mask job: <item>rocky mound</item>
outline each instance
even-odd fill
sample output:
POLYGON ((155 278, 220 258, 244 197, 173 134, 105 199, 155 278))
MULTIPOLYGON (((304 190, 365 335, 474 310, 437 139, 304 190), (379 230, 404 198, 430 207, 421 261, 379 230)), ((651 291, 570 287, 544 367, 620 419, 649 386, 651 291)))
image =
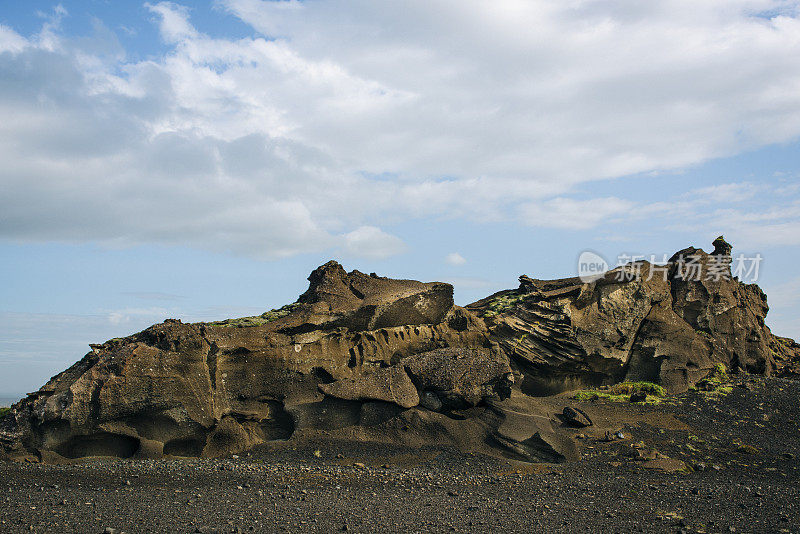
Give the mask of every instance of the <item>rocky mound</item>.
MULTIPOLYGON (((535 397, 583 385, 603 385, 629 379, 658 381, 673 392, 683 390, 706 376, 717 362, 732 369, 765 374, 788 368, 800 352, 792 341, 774 337, 765 325, 766 297, 757 286, 743 284, 729 276, 707 280, 715 256, 693 248, 684 250, 700 258, 701 276, 696 280, 682 275, 678 254, 664 267, 639 262, 613 271, 588 284, 575 279, 545 281, 522 277, 519 289, 501 292, 465 308, 455 307, 450 284, 397 280, 346 270, 332 261, 311 272, 309 289, 294 304, 253 317, 209 323, 186 324, 171 319, 134 335, 93 346, 84 358, 15 405, 0 423, 0 455, 8 458, 53 461, 99 455, 120 457, 215 456, 245 450, 276 440, 328 437, 418 445, 440 443, 530 461, 561 461, 574 457, 572 444, 562 431, 565 421, 553 407, 535 397), (665 276, 649 276, 658 268, 665 276)), ((718 239, 717 249, 730 253, 725 242, 718 239)))
MULTIPOLYGON (((389 279, 353 271, 347 274, 337 262, 328 262, 309 275, 310 287, 295 304, 255 317, 211 323, 186 324, 171 319, 131 336, 94 346, 85 357, 15 406, 11 417, 4 419, 1 439, 6 453, 16 457, 75 458, 94 455, 117 456, 216 456, 309 431, 334 430, 360 423, 362 402, 341 400, 342 395, 325 396, 317 386, 342 380, 381 376, 406 357, 445 347, 485 349, 491 346, 484 323, 466 310, 453 305, 452 285, 389 279)), ((500 375, 478 380, 483 385, 504 377, 500 375)), ((405 408, 419 404, 406 399, 400 402, 405 408)))
POLYGON ((580 279, 538 280, 522 275, 519 289, 500 292, 466 307, 485 319, 492 339, 498 342, 525 376, 521 386, 526 393, 538 395, 582 387, 616 383, 624 380, 657 382, 671 392, 682 392, 710 373, 715 364, 721 363, 730 370, 769 375, 784 368, 800 353, 792 341, 774 336, 764 322, 768 309, 766 294, 756 285, 742 283, 731 275, 730 262, 731 247, 720 236, 711 254, 692 247, 679 251, 664 265, 653 265, 646 261, 633 263, 610 271, 593 282, 583 283, 580 279))

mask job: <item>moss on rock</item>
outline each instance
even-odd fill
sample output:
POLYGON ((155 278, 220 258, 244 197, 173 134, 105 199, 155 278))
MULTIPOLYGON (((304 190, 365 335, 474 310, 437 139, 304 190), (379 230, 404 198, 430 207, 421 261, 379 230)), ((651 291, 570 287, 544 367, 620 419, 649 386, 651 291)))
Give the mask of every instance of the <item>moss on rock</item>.
POLYGON ((643 381, 636 382, 622 382, 614 385, 602 390, 582 390, 575 393, 572 398, 579 401, 604 400, 615 402, 629 402, 632 394, 641 393, 646 395, 644 403, 649 404, 657 404, 667 395, 663 387, 655 383, 643 381))
POLYGON ((241 328, 246 327, 260 326, 274 321, 288 315, 298 307, 299 303, 292 303, 284 306, 280 308, 271 310, 263 313, 257 316, 251 316, 238 318, 234 318, 206 323, 207 324, 216 326, 237 327, 241 328))

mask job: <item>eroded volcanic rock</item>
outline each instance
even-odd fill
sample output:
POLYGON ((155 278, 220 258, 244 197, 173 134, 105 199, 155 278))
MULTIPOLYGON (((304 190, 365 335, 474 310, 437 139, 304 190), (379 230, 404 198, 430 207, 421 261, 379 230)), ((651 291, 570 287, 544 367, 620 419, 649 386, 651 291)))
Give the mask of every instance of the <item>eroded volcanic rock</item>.
POLYGON ((339 399, 360 401, 377 400, 393 403, 404 408, 411 408, 418 405, 420 401, 419 393, 402 365, 396 365, 379 369, 367 375, 339 380, 329 384, 321 384, 318 388, 325 394, 339 399))
POLYGON ((716 363, 722 363, 729 369, 769 375, 794 357, 791 345, 773 335, 764 322, 768 309, 766 296, 757 285, 743 283, 731 276, 729 255, 732 247, 720 237, 714 243, 714 255, 692 247, 676 253, 665 266, 642 261, 612 270, 593 282, 584 283, 578 278, 554 280, 535 280, 523 275, 518 289, 500 292, 467 307, 486 319, 493 340, 497 340, 524 375, 522 390, 532 394, 545 394, 588 385, 610 384, 624 380, 645 380, 660 383, 670 392, 683 391, 707 375, 716 363))
MULTIPOLYGON (((12 416, 2 421, 1 440, 7 455, 74 458, 92 455, 128 456, 211 456, 250 448, 266 441, 288 438, 298 431, 345 426, 358 422, 360 403, 338 404, 318 391, 318 384, 372 375, 408 356, 444 347, 489 347, 488 332, 482 320, 453 304, 452 285, 388 279, 354 271, 347 273, 337 262, 329 262, 311 273, 309 289, 293 305, 256 317, 210 323, 185 324, 171 319, 131 336, 97 345, 85 357, 14 407, 12 416)), ((386 398, 407 407, 411 402, 390 396, 386 398)))
POLYGON ((513 373, 507 356, 495 345, 489 348, 444 348, 405 358, 400 363, 423 394, 434 395, 444 407, 461 408, 476 406, 487 399, 495 396, 502 400, 510 396, 510 388, 514 381, 513 373))
POLYGON ((358 377, 342 379, 329 384, 321 384, 318 389, 327 395, 344 400, 376 400, 394 403, 404 408, 410 408, 420 404, 433 411, 474 407, 495 396, 501 400, 509 396, 514 379, 508 358, 496 345, 488 348, 471 348, 453 347, 437 349, 401 359, 397 364, 358 377))
MULTIPOLYGON (((731 278, 729 265, 696 248, 677 253, 665 267, 641 262, 619 268, 588 284, 576 278, 545 281, 521 276, 519 289, 503 291, 465 308, 454 306, 451 285, 392 279, 346 270, 334 261, 321 266, 309 276, 310 287, 294 304, 253 317, 190 325, 171 319, 133 335, 92 346, 91 353, 17 404, 0 423, 0 458, 52 461, 98 455, 122 457, 215 456, 245 450, 274 440, 314 438, 380 441, 409 445, 442 444, 528 461, 565 461, 576 456, 561 415, 568 399, 539 397, 579 386, 610 384, 626 379, 658 381, 671 391, 681 391, 705 377, 716 363, 752 373, 795 373, 800 351, 792 340, 774 337, 763 321, 768 309, 762 290, 731 278), (686 277, 681 255, 698 256, 700 277, 686 277)), ((714 243, 716 255, 728 257, 731 247, 720 238, 714 243)))

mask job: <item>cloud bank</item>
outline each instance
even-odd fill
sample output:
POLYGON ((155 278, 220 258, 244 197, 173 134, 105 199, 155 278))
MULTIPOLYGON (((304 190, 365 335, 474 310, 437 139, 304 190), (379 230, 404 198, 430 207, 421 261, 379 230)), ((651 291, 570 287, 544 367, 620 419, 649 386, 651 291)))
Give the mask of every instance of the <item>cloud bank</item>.
MULTIPOLYGON (((0 184, 0 238, 21 241, 92 241, 122 246, 142 243, 177 244, 264 258, 277 258, 331 249, 348 255, 379 259, 404 252, 408 246, 381 227, 417 218, 462 218, 517 221, 536 226, 583 230, 637 210, 631 200, 612 197, 585 199, 570 196, 582 183, 638 173, 676 169, 800 136, 800 2, 763 0, 560 2, 501 0, 490 2, 430 0, 409 2, 221 0, 220 7, 252 28, 252 37, 241 39, 210 38, 192 26, 191 9, 169 2, 146 4, 165 44, 161 55, 140 61, 129 60, 113 33, 97 21, 94 36, 67 37, 58 29, 65 10, 56 10, 38 34, 27 36, 0 25, 0 184)), ((795 242, 800 216, 786 213, 761 222, 771 225, 773 239, 795 242)), ((735 185, 712 193, 739 200, 757 192, 735 185)))

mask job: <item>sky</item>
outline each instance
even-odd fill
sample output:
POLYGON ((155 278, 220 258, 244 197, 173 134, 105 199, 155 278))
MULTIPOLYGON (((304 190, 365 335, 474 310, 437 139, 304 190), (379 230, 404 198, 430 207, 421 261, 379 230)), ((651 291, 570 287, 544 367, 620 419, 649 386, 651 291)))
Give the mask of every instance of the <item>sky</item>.
POLYGON ((768 323, 778 335, 800 337, 800 141, 800 1, 778 0, 553 0, 410 0, 402 3, 382 0, 225 0, 185 2, 33 1, 0 3, 0 340, 0 393, 23 395, 86 354, 89 344, 132 333, 167 318, 197 321, 257 314, 293 301, 306 289, 308 273, 330 258, 367 273, 454 283, 456 302, 463 305, 501 289, 516 287, 519 274, 540 278, 573 277, 582 251, 598 252, 614 266, 621 255, 666 256, 691 245, 711 251, 711 240, 722 233, 739 254, 763 257, 756 280, 769 296, 768 323))

